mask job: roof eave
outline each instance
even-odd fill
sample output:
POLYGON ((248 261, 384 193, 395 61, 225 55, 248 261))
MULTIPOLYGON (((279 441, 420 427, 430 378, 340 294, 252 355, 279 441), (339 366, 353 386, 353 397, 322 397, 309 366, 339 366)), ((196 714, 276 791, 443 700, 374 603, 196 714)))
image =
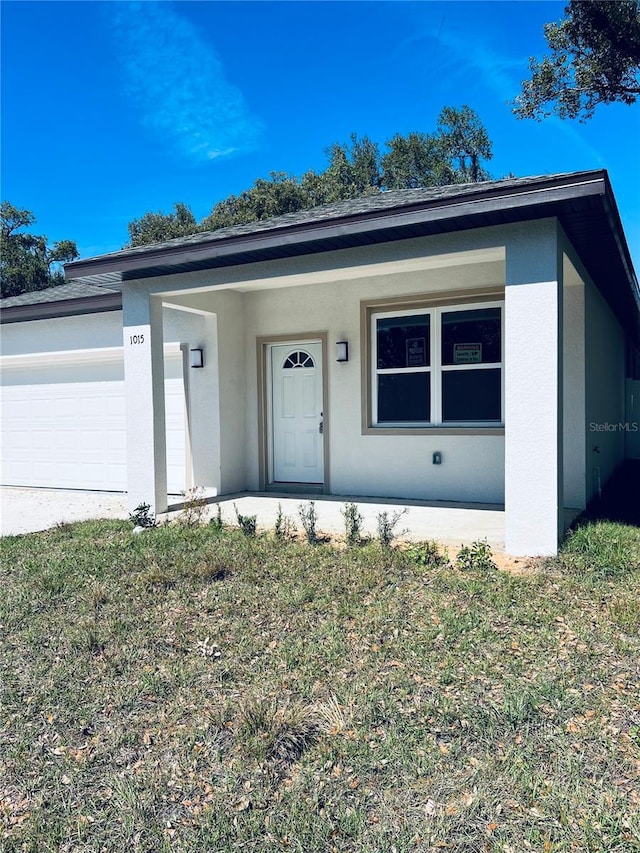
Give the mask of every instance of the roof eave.
POLYGON ((118 292, 88 297, 80 297, 66 300, 50 301, 24 305, 20 305, 3 308, 0 312, 0 323, 4 324, 56 318, 114 311, 122 309, 122 294, 118 292))
POLYGON ((294 225, 288 225, 244 235, 213 239, 192 244, 178 243, 174 246, 150 247, 144 251, 125 250, 116 254, 71 262, 65 265, 66 280, 82 279, 95 281, 99 276, 144 277, 146 272, 161 266, 167 268, 193 264, 205 266, 207 261, 220 263, 224 259, 246 254, 249 260, 252 254, 277 247, 280 251, 307 243, 317 243, 354 235, 364 235, 383 230, 397 230, 424 222, 440 223, 465 217, 477 217, 497 211, 505 211, 505 203, 508 199, 508 209, 513 211, 606 193, 605 171, 587 173, 585 177, 564 176, 560 179, 542 179, 538 184, 519 187, 492 188, 485 193, 470 193, 463 197, 417 202, 393 208, 294 225))

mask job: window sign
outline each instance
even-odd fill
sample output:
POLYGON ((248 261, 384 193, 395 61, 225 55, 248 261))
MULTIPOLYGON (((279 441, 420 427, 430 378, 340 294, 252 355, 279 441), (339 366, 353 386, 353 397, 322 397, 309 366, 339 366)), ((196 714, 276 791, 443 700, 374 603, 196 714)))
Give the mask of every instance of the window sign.
POLYGON ((424 366, 427 364, 426 351, 426 340, 423 336, 419 338, 409 338, 406 342, 406 363, 408 367, 424 366))
POLYGON ((482 343, 455 343, 453 347, 453 364, 461 364, 482 363, 482 343))

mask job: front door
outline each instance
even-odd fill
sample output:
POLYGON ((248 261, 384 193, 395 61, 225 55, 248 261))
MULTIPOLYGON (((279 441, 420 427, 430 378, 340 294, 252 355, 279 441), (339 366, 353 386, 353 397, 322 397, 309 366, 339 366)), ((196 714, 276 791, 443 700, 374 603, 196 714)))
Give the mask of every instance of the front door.
POLYGON ((273 345, 271 349, 272 437, 272 481, 278 482, 322 484, 324 480, 323 401, 322 366, 322 343, 306 343, 300 344, 273 345))

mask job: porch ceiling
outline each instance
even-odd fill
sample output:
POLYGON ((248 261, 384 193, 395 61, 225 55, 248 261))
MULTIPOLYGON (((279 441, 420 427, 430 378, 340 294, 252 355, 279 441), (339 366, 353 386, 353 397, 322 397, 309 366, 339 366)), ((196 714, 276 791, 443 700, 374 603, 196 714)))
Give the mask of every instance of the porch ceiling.
POLYGON ((244 293, 279 288, 353 281, 380 276, 401 275, 430 270, 468 266, 477 269, 478 265, 491 265, 494 282, 504 283, 504 273, 505 251, 503 246, 470 251, 450 253, 344 266, 337 269, 330 267, 259 277, 253 274, 253 266, 241 267, 232 280, 223 283, 162 291, 163 297, 177 297, 210 291, 231 290, 244 293), (241 273, 246 270, 246 277, 241 273))

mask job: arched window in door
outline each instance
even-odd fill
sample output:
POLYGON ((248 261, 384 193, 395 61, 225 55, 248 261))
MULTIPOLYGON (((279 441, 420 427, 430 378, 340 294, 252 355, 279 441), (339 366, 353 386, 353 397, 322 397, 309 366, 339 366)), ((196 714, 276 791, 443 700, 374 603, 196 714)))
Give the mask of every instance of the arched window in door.
POLYGON ((315 367, 314 360, 307 352, 301 351, 297 351, 290 354, 285 360, 283 364, 283 368, 311 368, 315 367))

